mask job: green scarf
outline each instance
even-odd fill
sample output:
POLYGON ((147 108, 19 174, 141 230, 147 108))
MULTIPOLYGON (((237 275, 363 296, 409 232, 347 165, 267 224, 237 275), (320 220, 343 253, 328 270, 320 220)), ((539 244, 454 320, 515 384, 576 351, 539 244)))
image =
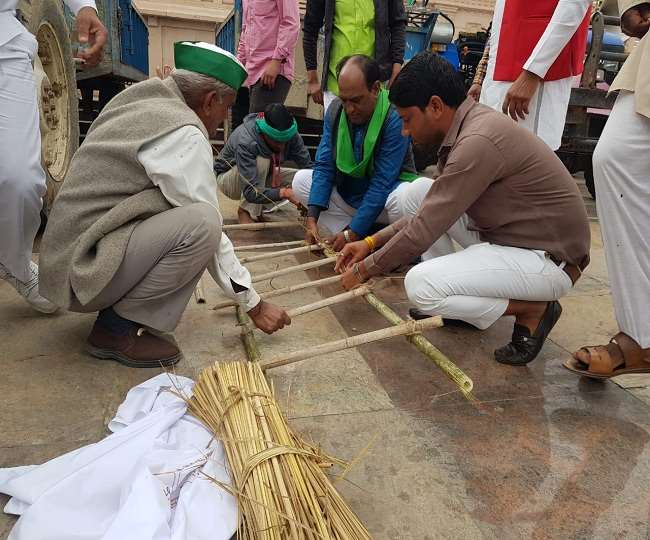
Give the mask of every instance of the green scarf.
MULTIPOLYGON (((347 175, 356 178, 367 178, 373 175, 374 167, 374 150, 382 128, 390 109, 387 89, 383 88, 379 92, 376 105, 366 131, 363 144, 363 154, 362 159, 358 164, 356 161, 347 116, 343 108, 341 111, 338 128, 336 146, 337 150, 336 163, 338 170, 347 175)), ((399 176, 399 180, 410 182, 417 178, 417 175, 404 171, 399 176)))

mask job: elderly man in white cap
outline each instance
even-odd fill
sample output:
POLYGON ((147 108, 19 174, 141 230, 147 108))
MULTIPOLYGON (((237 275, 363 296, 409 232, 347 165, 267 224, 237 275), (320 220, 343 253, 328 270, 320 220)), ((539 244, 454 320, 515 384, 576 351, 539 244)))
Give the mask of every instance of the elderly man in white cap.
POLYGON ((43 239, 41 258, 41 293, 57 305, 78 312, 100 312, 86 344, 89 353, 99 358, 111 359, 132 367, 170 366, 182 357, 175 344, 145 329, 170 332, 176 327, 196 284, 206 267, 224 292, 241 304, 259 328, 270 334, 291 321, 284 311, 261 300, 251 285, 250 273, 239 263, 230 241, 222 231, 209 137, 224 120, 247 73, 233 55, 208 43, 175 43, 175 71, 165 80, 154 78, 130 87, 111 100, 96 120, 72 162, 68 176, 53 207, 43 239))

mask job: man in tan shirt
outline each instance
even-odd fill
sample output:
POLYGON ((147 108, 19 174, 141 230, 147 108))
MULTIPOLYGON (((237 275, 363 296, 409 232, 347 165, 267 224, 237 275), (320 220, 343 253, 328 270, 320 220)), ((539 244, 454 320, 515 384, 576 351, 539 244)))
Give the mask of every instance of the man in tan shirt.
POLYGON ((613 301, 620 332, 605 346, 581 348, 564 365, 569 369, 583 375, 595 378, 607 378, 621 374, 650 372, 650 324, 648 317, 650 302, 650 234, 648 225, 650 213, 650 56, 649 34, 650 22, 650 3, 633 0, 618 0, 622 31, 641 40, 626 62, 610 88, 620 92, 594 154, 593 161, 598 213, 600 220, 613 301))
POLYGON ((505 314, 516 317, 511 343, 494 352, 498 362, 516 365, 526 364, 535 358, 562 311, 557 300, 568 293, 589 260, 590 233, 585 208, 575 183, 560 161, 543 141, 502 114, 465 97, 462 83, 447 63, 432 53, 421 53, 408 63, 392 85, 390 97, 404 123, 403 133, 422 145, 440 144, 437 180, 419 178, 405 191, 402 203, 406 214, 413 213, 373 236, 345 246, 337 265, 344 287, 351 288, 373 276, 389 272, 412 261, 421 254, 424 261, 406 273, 405 288, 411 303, 424 313, 467 322, 481 329, 487 328, 505 314), (459 242, 465 249, 447 254, 431 253, 430 247, 446 235, 459 242))

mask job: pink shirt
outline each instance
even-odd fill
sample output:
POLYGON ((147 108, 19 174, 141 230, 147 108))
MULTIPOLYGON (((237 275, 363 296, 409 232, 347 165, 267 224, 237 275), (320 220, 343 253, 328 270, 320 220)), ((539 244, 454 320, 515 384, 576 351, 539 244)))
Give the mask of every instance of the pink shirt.
POLYGON ((245 86, 253 86, 261 77, 268 61, 272 59, 277 59, 282 61, 280 74, 292 81, 294 74, 294 62, 295 48, 300 32, 300 18, 297 0, 243 0, 242 30, 237 55, 238 59, 244 64, 249 74, 245 86))

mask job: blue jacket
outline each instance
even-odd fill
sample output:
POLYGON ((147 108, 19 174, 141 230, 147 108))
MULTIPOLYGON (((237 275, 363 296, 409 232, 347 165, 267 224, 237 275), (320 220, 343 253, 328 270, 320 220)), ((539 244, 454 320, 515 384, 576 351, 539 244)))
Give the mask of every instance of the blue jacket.
MULTIPOLYGON (((325 118, 322 137, 317 151, 308 206, 323 210, 328 208, 333 187, 336 186, 339 193, 346 203, 357 210, 349 228, 360 237, 365 237, 379 215, 384 209, 388 196, 397 186, 399 182, 398 176, 403 170, 415 172, 410 139, 401 135, 402 121, 392 105, 375 147, 373 176, 367 179, 350 177, 337 170, 335 160, 336 134, 342 102, 337 99, 330 105, 325 118)), ((361 162, 366 126, 350 126, 356 161, 361 162)), ((309 215, 313 215, 312 208, 309 215)))

